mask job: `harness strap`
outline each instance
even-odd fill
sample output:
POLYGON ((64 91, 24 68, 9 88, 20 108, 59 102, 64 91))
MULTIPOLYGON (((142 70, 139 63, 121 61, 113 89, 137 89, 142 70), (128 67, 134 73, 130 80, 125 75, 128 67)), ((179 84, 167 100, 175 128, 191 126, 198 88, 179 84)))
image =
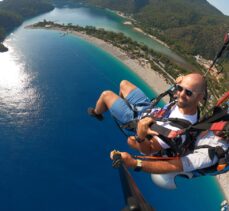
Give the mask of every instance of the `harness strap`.
POLYGON ((138 113, 137 109, 132 105, 130 104, 126 98, 123 98, 123 99, 128 107, 133 111, 134 117, 135 119, 137 117, 138 113))
POLYGON ((175 138, 167 138, 161 135, 157 136, 162 139, 166 144, 170 146, 170 150, 173 152, 170 152, 174 155, 179 156, 177 155, 181 156, 183 152, 183 150, 181 146, 182 146, 182 140, 180 136, 175 138))
POLYGON ((162 121, 170 122, 169 123, 169 124, 178 128, 180 128, 180 130, 174 131, 176 130, 172 130, 160 125, 156 124, 152 124, 150 128, 150 129, 159 133, 159 138, 160 138, 168 145, 169 145, 174 155, 175 154, 184 155, 191 144, 193 139, 191 139, 190 135, 187 133, 184 132, 191 126, 191 123, 189 121, 177 118, 169 118, 162 121), (186 138, 183 142, 181 135, 182 135, 185 134, 186 136, 186 138))
POLYGON ((170 121, 170 125, 171 125, 178 128, 182 129, 190 127, 191 125, 190 121, 184 119, 176 118, 169 118, 166 120, 170 121))
POLYGON ((221 121, 212 123, 207 122, 201 123, 194 125, 189 128, 192 130, 198 130, 205 131, 203 130, 219 131, 227 131, 229 128, 228 129, 229 125, 228 127, 229 122, 227 121, 221 121))
POLYGON ((169 129, 157 124, 152 124, 150 128, 152 130, 160 134, 163 138, 167 138, 171 139, 175 138, 184 133, 184 130, 181 129, 181 130, 174 131, 174 130, 169 129))
POLYGON ((151 107, 149 108, 152 108, 156 106, 162 98, 166 96, 167 95, 169 95, 170 99, 169 103, 173 102, 174 100, 175 102, 176 97, 174 97, 174 94, 176 90, 176 85, 174 84, 175 85, 171 86, 168 90, 163 93, 162 93, 155 98, 154 97, 151 101, 151 107))
POLYGON ((223 130, 227 129, 227 127, 224 127, 228 124, 221 122, 228 122, 229 120, 229 115, 226 110, 221 110, 221 111, 211 117, 193 125, 192 125, 190 129, 193 130, 201 130, 201 131, 205 130, 212 129, 213 131, 218 129, 223 130), (219 122, 216 122, 217 121, 219 122), (220 129, 221 128, 223 129, 220 129))
MULTIPOLYGON (((137 117, 138 117, 138 112, 136 108, 132 105, 125 99, 124 100, 129 108, 134 111, 134 119, 124 124, 120 124, 119 127, 122 129, 126 129, 131 131, 135 131, 137 127, 137 124, 139 120, 137 117)), ((160 120, 165 116, 170 114, 170 111, 172 107, 176 102, 175 100, 168 105, 167 104, 166 109, 162 108, 158 111, 156 115, 158 117, 153 117, 157 120, 160 120)), ((146 114, 141 118, 148 117, 152 117, 153 116, 148 113, 150 113, 151 109, 147 109, 146 114)), ((142 103, 144 104, 138 104, 139 106, 143 106, 146 104, 142 103)))
POLYGON ((218 107, 219 106, 228 99, 229 99, 229 91, 225 93, 218 101, 216 105, 218 107))
MULTIPOLYGON (((229 115, 226 110, 223 109, 219 107, 215 107, 215 109, 213 110, 215 110, 212 116, 208 118, 201 121, 200 123, 205 122, 211 123, 222 119, 223 117, 223 119, 227 118, 225 119, 229 118, 229 115)), ((200 124, 198 123, 193 126, 200 124)))
POLYGON ((148 116, 152 117, 157 121, 162 121, 160 120, 168 118, 171 112, 172 107, 175 105, 176 101, 173 101, 171 102, 165 106, 155 113, 149 114, 148 116))
POLYGON ((146 156, 132 155, 133 158, 138 159, 150 161, 152 161, 156 160, 154 161, 163 160, 161 161, 166 160, 179 160, 180 158, 180 156, 171 157, 165 156, 167 157, 161 156, 146 156))

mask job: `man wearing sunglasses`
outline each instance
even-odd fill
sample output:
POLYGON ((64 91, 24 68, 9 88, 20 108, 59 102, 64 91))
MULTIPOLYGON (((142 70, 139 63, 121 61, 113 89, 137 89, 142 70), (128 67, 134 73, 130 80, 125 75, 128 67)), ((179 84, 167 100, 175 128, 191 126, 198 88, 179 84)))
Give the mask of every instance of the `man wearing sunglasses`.
MULTIPOLYGON (((198 104, 203 100, 205 93, 206 87, 206 83, 202 75, 196 73, 192 73, 177 79, 177 85, 176 83, 177 91, 177 101, 175 105, 171 108, 167 117, 169 119, 175 118, 177 119, 184 120, 192 124, 196 123, 198 119, 198 104)), ((163 149, 167 149, 171 147, 169 140, 164 138, 159 135, 159 133, 151 129, 151 124, 157 124, 171 130, 176 131, 183 128, 172 125, 170 121, 156 120, 152 117, 146 117, 141 119, 138 123, 137 130, 137 136, 130 136, 128 139, 128 144, 133 148, 145 154, 151 154, 159 151, 163 149)), ((184 134, 179 141, 184 142, 185 138, 184 134)), ((152 109, 152 114, 154 111, 152 109)))

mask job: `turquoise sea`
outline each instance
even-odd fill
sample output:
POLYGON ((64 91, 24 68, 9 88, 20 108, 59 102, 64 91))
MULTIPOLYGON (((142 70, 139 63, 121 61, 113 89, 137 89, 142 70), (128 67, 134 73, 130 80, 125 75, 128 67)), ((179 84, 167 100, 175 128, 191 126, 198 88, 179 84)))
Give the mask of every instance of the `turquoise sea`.
MULTIPOLYGON (((24 29, 25 25, 43 19, 86 24, 92 23, 98 26, 105 26, 120 30, 122 21, 113 13, 99 9, 82 7, 70 8, 56 8, 56 9, 46 14, 27 21, 6 38, 5 43, 9 48, 9 52, 0 54, 0 181, 0 210, 7 211, 79 211, 115 211, 125 207, 117 169, 112 169, 108 153, 113 149, 117 149, 131 152, 126 143, 126 139, 116 126, 108 113, 103 122, 98 122, 87 115, 87 107, 93 105, 101 92, 107 88, 117 92, 119 88, 119 82, 123 79, 129 80, 141 87, 151 98, 155 93, 129 69, 111 55, 79 38, 71 35, 63 36, 58 32, 52 31, 24 29)), ((210 177, 205 177, 192 180, 178 179, 178 190, 166 190, 156 187, 152 182, 148 174, 132 172, 133 177, 147 200, 159 211, 175 210, 180 211, 206 210, 213 211, 219 210, 220 204, 224 197, 214 178, 210 177)))

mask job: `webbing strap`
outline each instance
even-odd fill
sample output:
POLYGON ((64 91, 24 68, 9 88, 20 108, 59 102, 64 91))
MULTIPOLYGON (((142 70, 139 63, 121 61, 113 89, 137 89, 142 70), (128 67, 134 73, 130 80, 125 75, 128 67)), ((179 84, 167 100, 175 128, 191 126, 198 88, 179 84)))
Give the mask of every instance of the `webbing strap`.
POLYGON ((184 133, 184 130, 181 129, 181 130, 176 131, 166 128, 163 126, 156 124, 152 124, 150 128, 152 130, 158 133, 162 136, 168 138, 175 138, 184 133))
POLYGON ((192 126, 191 127, 190 129, 193 130, 199 130, 203 131, 205 130, 209 130, 209 129, 214 131, 215 130, 216 132, 216 128, 220 128, 220 127, 223 129, 220 130, 229 130, 225 126, 229 120, 229 114, 225 114, 225 112, 221 112, 220 114, 205 121, 203 121, 192 126), (225 122, 224 125, 225 123, 224 127, 223 127, 222 122, 225 122), (219 122, 214 122, 220 120, 222 119, 223 120, 219 122))
POLYGON ((174 93, 176 90, 176 86, 175 84, 171 86, 168 90, 163 93, 162 93, 155 98, 151 100, 151 108, 155 107, 160 101, 161 99, 167 95, 169 95, 170 99, 169 103, 173 102, 173 100, 174 102, 176 98, 174 97, 174 93))
POLYGON ((191 127, 191 122, 187 120, 178 118, 168 118, 168 121, 169 119, 171 125, 181 129, 188 128, 190 125, 191 127))
POLYGON ((225 93, 218 101, 216 105, 217 106, 219 106, 229 98, 229 91, 225 93))
POLYGON ((123 98, 123 99, 128 107, 133 111, 134 117, 135 118, 136 118, 138 113, 136 108, 131 104, 129 102, 126 98, 123 98))
POLYGON ((221 121, 219 122, 213 123, 210 128, 210 130, 215 131, 221 131, 227 128, 225 127, 229 122, 225 121, 221 121))
MULTIPOLYGON (((191 127, 193 128, 197 128, 198 130, 198 128, 201 124, 210 123, 211 123, 222 120, 227 121, 229 121, 229 115, 227 111, 228 110, 223 109, 220 107, 215 107, 214 110, 213 116, 212 114, 211 116, 204 119, 199 122, 198 122, 191 127)), ((207 127, 206 129, 208 129, 207 127)))

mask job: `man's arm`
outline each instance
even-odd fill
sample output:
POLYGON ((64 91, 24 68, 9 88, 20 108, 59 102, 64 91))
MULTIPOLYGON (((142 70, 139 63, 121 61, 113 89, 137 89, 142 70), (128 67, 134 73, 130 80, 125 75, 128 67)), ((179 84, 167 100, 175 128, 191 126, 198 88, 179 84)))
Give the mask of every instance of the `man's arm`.
MULTIPOLYGON (((175 160, 158 161, 160 160, 152 161, 147 161, 143 160, 142 163, 142 171, 150 173, 159 174, 163 174, 175 172, 179 172, 183 171, 183 168, 182 163, 180 159, 173 159, 175 160)), ((128 168, 133 168, 133 169, 137 167, 137 160, 135 159, 129 154, 125 152, 117 152, 120 153, 123 161, 128 168)), ((114 151, 113 150, 110 154, 110 158, 113 160, 114 151)))

